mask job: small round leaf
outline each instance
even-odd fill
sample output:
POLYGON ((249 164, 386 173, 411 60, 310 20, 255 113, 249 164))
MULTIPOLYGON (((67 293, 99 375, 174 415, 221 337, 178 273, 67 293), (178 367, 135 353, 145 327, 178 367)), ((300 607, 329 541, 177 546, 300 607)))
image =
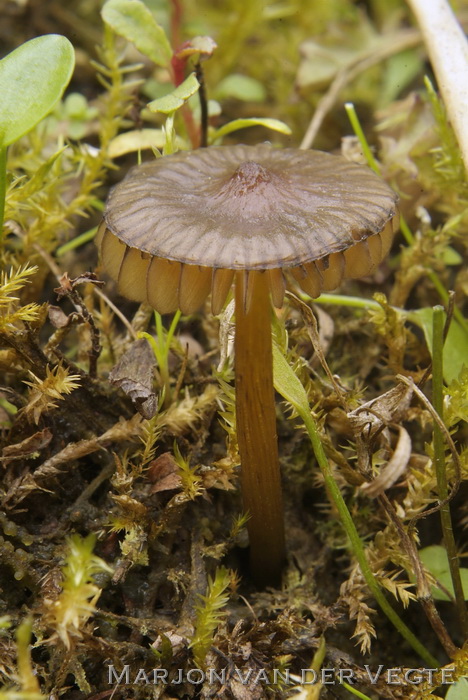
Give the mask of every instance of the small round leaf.
POLYGON ((21 45, 0 61, 0 146, 6 147, 28 132, 48 114, 62 95, 71 77, 74 66, 74 49, 69 40, 60 35, 50 34, 33 39, 21 45))
POLYGON ((133 43, 139 51, 150 58, 156 65, 167 66, 172 58, 172 50, 164 30, 156 21, 153 15, 146 5, 139 0, 108 0, 103 7, 101 14, 105 22, 113 29, 115 33, 133 43))

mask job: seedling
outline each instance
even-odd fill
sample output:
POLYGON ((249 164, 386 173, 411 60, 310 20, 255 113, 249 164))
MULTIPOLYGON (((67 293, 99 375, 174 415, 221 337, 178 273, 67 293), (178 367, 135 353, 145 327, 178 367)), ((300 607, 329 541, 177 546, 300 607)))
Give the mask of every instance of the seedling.
POLYGON ((16 49, 0 61, 0 92, 2 99, 0 110, 0 241, 2 237, 6 184, 6 160, 7 148, 37 125, 53 108, 62 95, 71 77, 74 66, 74 50, 70 42, 63 36, 51 34, 32 39, 16 49))

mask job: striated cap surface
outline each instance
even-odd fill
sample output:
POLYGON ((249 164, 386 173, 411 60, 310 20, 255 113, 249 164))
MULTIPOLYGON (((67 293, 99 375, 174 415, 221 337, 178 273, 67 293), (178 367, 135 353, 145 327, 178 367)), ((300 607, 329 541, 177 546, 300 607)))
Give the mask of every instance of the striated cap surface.
POLYGON ((175 154, 132 168, 126 178, 112 190, 107 203, 105 222, 107 229, 126 245, 162 259, 213 268, 259 270, 299 266, 344 250, 381 231, 397 212, 397 196, 385 182, 366 167, 352 163, 339 156, 311 150, 275 149, 266 145, 251 146, 237 145, 213 147, 175 154))

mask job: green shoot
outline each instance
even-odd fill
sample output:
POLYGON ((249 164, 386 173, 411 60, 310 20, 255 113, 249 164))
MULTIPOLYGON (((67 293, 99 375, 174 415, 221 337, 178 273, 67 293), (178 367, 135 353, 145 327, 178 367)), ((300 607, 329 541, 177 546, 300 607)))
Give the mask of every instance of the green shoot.
MULTIPOLYGON (((322 293, 319 298, 314 300, 314 304, 323 304, 340 305, 338 306, 357 308, 367 310, 371 309, 377 311, 381 308, 378 302, 374 300, 362 297, 347 296, 338 294, 334 294, 322 293)), ((299 291, 299 297, 310 302, 310 297, 299 291)))
POLYGON ((362 149, 363 154, 366 160, 368 165, 376 174, 380 175, 380 169, 366 138, 353 104, 351 103, 345 103, 345 108, 353 130, 358 139, 362 149))
POLYGON ((163 327, 161 315, 155 311, 156 339, 150 334, 145 332, 138 333, 138 338, 146 338, 152 347, 158 366, 165 393, 165 398, 164 402, 166 407, 171 403, 172 398, 168 360, 170 349, 174 334, 182 313, 178 310, 174 315, 167 333, 163 327))
POLYGON ((94 612, 95 605, 102 590, 94 583, 93 576, 100 572, 112 573, 112 569, 100 558, 93 554, 95 539, 94 535, 90 535, 84 539, 76 534, 68 539, 68 554, 62 572, 63 577, 62 590, 58 597, 49 608, 47 623, 54 631, 49 643, 60 639, 67 649, 71 648, 76 640, 81 638, 84 625, 94 612))
POLYGON ((176 136, 174 128, 174 120, 175 114, 180 108, 184 106, 191 96, 195 94, 199 89, 200 85, 195 73, 192 73, 178 86, 169 94, 154 100, 147 105, 148 109, 152 112, 157 113, 161 113, 167 115, 166 122, 163 129, 165 136, 165 143, 163 149, 163 155, 170 155, 176 151, 176 136))
POLYGON ((235 539, 246 526, 250 516, 248 513, 242 513, 236 517, 232 525, 229 535, 231 539, 235 539))
POLYGON ((191 468, 188 461, 183 457, 176 442, 174 442, 174 458, 179 468, 179 475, 184 493, 190 500, 193 500, 202 492, 201 479, 196 473, 196 468, 191 468))
POLYGON ((193 652, 195 662, 199 668, 205 668, 205 660, 208 653, 213 642, 214 633, 221 622, 225 614, 223 609, 227 604, 229 600, 229 596, 226 592, 231 582, 231 572, 224 567, 217 569, 216 574, 214 579, 209 578, 208 585, 208 589, 206 595, 200 597, 200 601, 197 608, 195 627, 194 635, 189 645, 193 652))
POLYGON ((437 132, 442 146, 438 149, 434 149, 433 153, 435 158, 434 165, 435 169, 449 185, 457 187, 460 183, 466 195, 466 185, 465 168, 459 146, 453 129, 447 118, 447 116, 443 102, 439 99, 433 86, 429 78, 426 75, 424 82, 429 100, 437 127, 437 132))
POLYGON ((220 142, 225 136, 235 131, 253 126, 261 126, 286 135, 290 135, 292 132, 288 125, 279 120, 270 118, 245 118, 241 119, 237 119, 229 122, 213 132, 211 136, 211 142, 215 144, 220 142))
POLYGON ((356 697, 361 699, 362 700, 371 700, 371 698, 363 693, 356 689, 352 686, 345 682, 342 683, 343 687, 347 689, 350 693, 356 697))
MULTIPOLYGON (((45 696, 40 691, 39 683, 32 664, 30 647, 32 632, 32 618, 26 618, 19 626, 16 631, 17 665, 18 669, 16 682, 19 688, 6 687, 0 690, 0 700, 44 700, 45 696)), ((2 617, 0 620, 0 630, 4 625, 1 623, 6 619, 2 617)))
POLYGON ((150 58, 156 65, 164 67, 168 66, 172 56, 172 50, 163 28, 157 23, 153 15, 146 5, 139 0, 108 0, 104 5, 101 13, 106 24, 112 28, 115 33, 133 43, 139 51, 150 58))
POLYGON ((6 151, 8 146, 15 142, 40 122, 53 108, 62 95, 71 78, 74 66, 74 51, 70 42, 63 36, 51 34, 30 40, 17 48, 0 61, 0 93, 2 97, 0 112, 0 241, 2 237, 6 186, 6 151))
POLYGON ((32 632, 32 618, 26 618, 20 625, 16 631, 17 650, 18 662, 18 673, 21 684, 22 691, 30 695, 30 697, 43 697, 41 693, 37 677, 33 670, 30 647, 32 632))

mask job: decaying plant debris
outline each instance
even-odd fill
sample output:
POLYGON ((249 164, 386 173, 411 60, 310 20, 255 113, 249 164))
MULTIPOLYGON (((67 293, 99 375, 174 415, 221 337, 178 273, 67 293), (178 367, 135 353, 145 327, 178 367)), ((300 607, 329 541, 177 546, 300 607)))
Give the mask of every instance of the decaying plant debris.
MULTIPOLYGON (((110 0, 100 15, 101 3, 77 0, 64 10, 60 3, 7 3, 1 31, 11 50, 26 40, 25 16, 32 36, 55 32, 70 37, 78 57, 74 77, 63 100, 33 130, 9 145, 5 219, 0 247, 0 656, 1 698, 189 698, 351 698, 353 692, 339 680, 351 679, 363 698, 444 698, 450 685, 441 685, 442 669, 412 683, 405 669, 447 667, 457 682, 468 669, 463 610, 454 600, 439 513, 450 511, 456 551, 465 582, 468 387, 466 300, 467 183, 463 161, 443 104, 429 81, 419 32, 405 3, 374 1, 367 10, 347 0, 330 3, 241 3, 147 2, 160 24, 142 11, 137 38, 121 19, 126 0, 110 0), (160 316, 147 306, 124 300, 101 268, 92 240, 109 190, 136 162, 199 146, 205 122, 208 145, 270 142, 279 148, 312 144, 361 163, 366 160, 341 105, 354 102, 383 178, 399 193, 404 223, 387 260, 372 274, 314 302, 298 288, 276 313, 273 329, 275 347, 291 373, 277 380, 277 422, 285 506, 287 562, 281 587, 257 590, 249 575, 246 523, 239 492, 232 348, 232 302, 215 318, 209 313, 160 316), (321 446, 318 452, 304 426, 294 382, 299 382, 321 446), (302 669, 334 669, 322 685, 303 684, 302 669), (336 488, 361 543, 358 550, 332 492, 336 488), (384 672, 371 681, 379 666, 402 669, 401 685, 391 684, 384 672), (379 594, 411 634, 402 636, 383 608, 379 594), (199 85, 217 102, 199 110, 199 85), (447 499, 441 492, 441 470, 446 472, 447 499), (144 45, 145 25, 153 43, 144 45)), ((468 6, 459 2, 459 20, 466 25, 468 6)))

